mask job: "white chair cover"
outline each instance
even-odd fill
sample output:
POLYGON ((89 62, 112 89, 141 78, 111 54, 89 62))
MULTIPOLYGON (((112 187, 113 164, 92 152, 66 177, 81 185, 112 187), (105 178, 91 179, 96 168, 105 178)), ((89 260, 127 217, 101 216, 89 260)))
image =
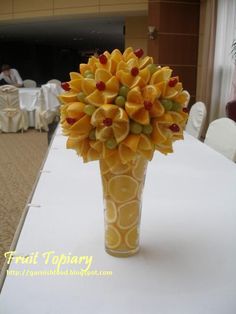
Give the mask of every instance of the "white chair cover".
POLYGON ((236 123, 232 120, 228 118, 220 118, 210 123, 206 134, 205 143, 231 160, 235 162, 236 162, 236 123))
POLYGON ((204 125, 206 118, 206 114, 207 114, 205 105, 204 103, 199 101, 200 102, 197 102, 192 106, 190 111, 188 120, 186 126, 186 132, 198 139, 201 137, 204 125))
POLYGON ((33 88, 37 87, 37 85, 36 81, 28 79, 23 81, 24 87, 29 88, 33 88))
POLYGON ((47 82, 48 83, 53 83, 59 85, 61 85, 61 81, 56 79, 52 79, 47 82))
POLYGON ((53 83, 49 83, 41 86, 41 94, 40 107, 36 109, 35 116, 35 128, 40 130, 43 129, 48 132, 48 125, 54 121, 57 116, 59 116, 59 110, 60 104, 57 97, 62 91, 62 89, 60 85, 53 83))
POLYGON ((18 88, 15 87, 10 85, 5 85, 0 87, 0 127, 1 131, 6 132, 16 132, 21 129, 23 132, 23 130, 27 130, 28 126, 28 117, 26 111, 24 111, 20 109, 19 100, 19 92, 18 88))

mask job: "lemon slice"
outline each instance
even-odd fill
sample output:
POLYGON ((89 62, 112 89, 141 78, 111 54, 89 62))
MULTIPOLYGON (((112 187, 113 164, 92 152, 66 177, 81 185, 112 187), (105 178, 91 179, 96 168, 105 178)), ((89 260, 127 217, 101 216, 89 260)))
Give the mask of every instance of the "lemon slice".
POLYGON ((114 174, 119 175, 117 174, 122 174, 127 173, 130 169, 130 165, 128 164, 123 164, 120 162, 116 163, 111 169, 111 172, 114 174))
POLYGON ((134 200, 120 206, 119 209, 119 213, 118 226, 122 229, 126 229, 130 228, 136 224, 138 222, 139 216, 140 202, 136 200, 134 200))
POLYGON ((135 226, 130 230, 129 230, 125 236, 125 242, 128 247, 132 249, 136 248, 138 244, 138 239, 139 233, 138 228, 139 227, 135 226))
POLYGON ((116 206, 114 202, 110 200, 106 200, 105 205, 106 209, 105 207, 105 219, 107 223, 114 223, 116 221, 117 217, 117 211, 116 206))
POLYGON ((107 248, 114 249, 118 247, 120 245, 121 241, 121 236, 117 228, 112 225, 108 225, 106 229, 105 236, 105 243, 107 248))
POLYGON ((114 201, 118 203, 126 202, 131 200, 136 196, 138 188, 138 182, 133 178, 129 176, 125 175, 119 175, 111 178, 108 183, 108 192, 114 201))
POLYGON ((136 179, 140 181, 144 179, 144 177, 147 165, 147 160, 141 157, 141 158, 138 159, 136 164, 132 171, 132 173, 135 178, 136 179))

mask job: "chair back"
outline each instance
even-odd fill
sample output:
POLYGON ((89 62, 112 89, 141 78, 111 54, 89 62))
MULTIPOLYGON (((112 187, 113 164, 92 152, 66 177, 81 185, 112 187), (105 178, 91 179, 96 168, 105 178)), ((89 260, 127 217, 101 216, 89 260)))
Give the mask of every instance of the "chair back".
POLYGON ((232 160, 236 162, 236 123, 232 120, 228 118, 220 118, 210 123, 206 134, 205 143, 231 160, 232 160))
POLYGON ((61 81, 56 79, 52 79, 47 82, 48 83, 53 83, 59 85, 61 85, 61 81))
POLYGON ((29 88, 36 88, 37 86, 37 85, 36 81, 29 79, 27 79, 23 81, 24 87, 29 88))
POLYGON ((206 114, 207 114, 205 105, 204 103, 199 101, 200 102, 197 102, 192 106, 190 111, 188 120, 186 126, 186 132, 198 139, 201 137, 202 133, 206 118, 206 114))
POLYGON ((19 91, 17 87, 9 85, 5 85, 0 87, 0 108, 14 108, 19 109, 20 105, 19 104, 19 91))

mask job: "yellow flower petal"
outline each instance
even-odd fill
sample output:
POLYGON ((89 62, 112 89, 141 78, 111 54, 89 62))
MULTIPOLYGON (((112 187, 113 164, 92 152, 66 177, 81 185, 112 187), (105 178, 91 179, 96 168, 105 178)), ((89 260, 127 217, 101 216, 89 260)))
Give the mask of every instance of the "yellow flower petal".
POLYGON ((89 79, 85 78, 82 82, 81 86, 82 90, 86 95, 91 95, 89 94, 93 93, 96 88, 96 83, 94 79, 89 79))
POLYGON ((97 69, 95 73, 95 78, 96 82, 103 81, 105 84, 112 76, 113 75, 106 70, 104 69, 99 68, 101 69, 97 69))
POLYGON ((156 71, 152 76, 150 82, 150 84, 157 84, 163 81, 168 81, 170 79, 172 72, 172 70, 171 69, 167 67, 165 67, 161 68, 162 69, 156 71))

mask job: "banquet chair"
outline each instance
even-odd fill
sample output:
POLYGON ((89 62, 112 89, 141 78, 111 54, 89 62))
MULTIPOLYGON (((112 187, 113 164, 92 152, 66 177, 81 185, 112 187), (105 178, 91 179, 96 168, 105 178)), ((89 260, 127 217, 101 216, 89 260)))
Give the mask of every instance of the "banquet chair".
POLYGON ((210 123, 206 134, 205 141, 204 143, 222 154, 226 157, 235 162, 236 162, 236 123, 232 120, 228 118, 220 118, 210 123))
POLYGON ((23 132, 23 130, 27 130, 28 128, 28 119, 27 112, 23 110, 21 110, 19 102, 19 92, 18 88, 15 87, 10 85, 5 85, 0 87, 0 130, 4 132, 16 132, 20 130, 23 132))
POLYGON ((48 83, 52 83, 56 84, 61 85, 61 81, 56 79, 52 79, 47 82, 48 83))
POLYGON ((200 139, 202 134, 202 133, 206 118, 206 114, 207 114, 205 105, 204 103, 199 101, 200 102, 197 102, 192 106, 190 111, 188 120, 186 126, 186 132, 198 139, 200 139))
POLYGON ((54 122, 57 118, 59 114, 59 108, 60 104, 57 97, 61 92, 61 87, 58 85, 50 83, 41 86, 40 101, 40 106, 36 109, 35 114, 35 128, 41 131, 42 129, 46 131, 48 131, 49 130, 48 125, 54 122))
POLYGON ((23 81, 24 87, 29 88, 36 88, 37 86, 37 85, 36 81, 28 79, 27 79, 23 81))

